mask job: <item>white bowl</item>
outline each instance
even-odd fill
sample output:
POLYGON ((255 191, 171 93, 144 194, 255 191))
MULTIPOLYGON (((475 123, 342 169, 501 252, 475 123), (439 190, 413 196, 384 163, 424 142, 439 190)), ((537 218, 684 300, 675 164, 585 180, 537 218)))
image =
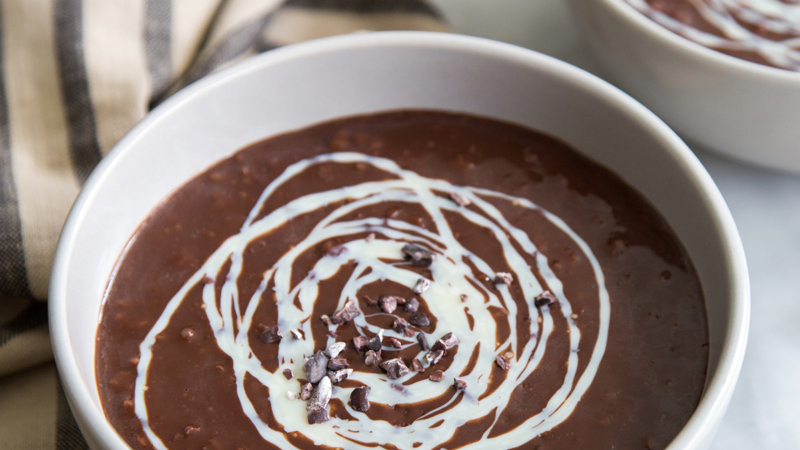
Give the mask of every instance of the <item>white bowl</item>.
POLYGON ((716 186, 694 155, 666 125, 636 101, 600 79, 560 61, 511 45, 456 35, 410 32, 391 32, 330 38, 270 51, 203 80, 178 93, 143 120, 112 150, 90 177, 69 215, 57 251, 50 291, 50 318, 53 347, 67 395, 84 435, 94 448, 125 448, 125 444, 104 417, 96 387, 94 366, 95 336, 104 290, 118 256, 137 227, 160 200, 198 173, 247 144, 271 135, 337 117, 398 108, 432 108, 473 113, 514 122, 557 136, 600 163, 610 167, 641 192, 662 212, 691 254, 704 288, 710 324, 710 365, 707 386, 697 411, 669 449, 706 449, 728 405, 744 356, 749 314, 749 284, 744 254, 734 222, 716 186))
POLYGON ((611 79, 635 98, 651 109, 691 143, 727 154, 736 158, 772 168, 800 172, 800 73, 757 64, 715 51, 680 36, 649 19, 623 0, 569 0, 570 4, 580 25, 611 79))

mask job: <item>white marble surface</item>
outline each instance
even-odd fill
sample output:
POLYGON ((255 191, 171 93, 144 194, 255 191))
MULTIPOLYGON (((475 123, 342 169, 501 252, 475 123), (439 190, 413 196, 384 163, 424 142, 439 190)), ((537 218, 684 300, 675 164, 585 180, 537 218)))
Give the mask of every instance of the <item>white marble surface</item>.
MULTIPOLYGON (((745 165, 705 151, 696 152, 718 185, 732 212, 740 231, 747 256, 751 279, 753 304, 750 337, 744 366, 729 409, 715 441, 713 450, 748 449, 800 449, 800 176, 773 172, 745 165)), ((441 10, 456 32, 481 36, 513 43, 559 58, 602 76, 602 71, 586 46, 563 0, 431 0, 441 10)))

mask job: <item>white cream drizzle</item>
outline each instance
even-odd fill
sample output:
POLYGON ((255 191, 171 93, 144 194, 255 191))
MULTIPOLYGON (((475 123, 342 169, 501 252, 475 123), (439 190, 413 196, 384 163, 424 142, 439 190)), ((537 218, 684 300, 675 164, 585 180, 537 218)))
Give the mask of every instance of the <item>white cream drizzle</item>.
MULTIPOLYGON (((429 450, 449 439, 460 426, 497 408, 496 421, 516 386, 539 367, 555 324, 549 308, 531 308, 531 328, 532 340, 517 342, 517 308, 505 285, 499 286, 499 296, 485 288, 462 258, 466 258, 485 276, 494 277, 495 269, 460 244, 445 219, 444 211, 459 213, 472 223, 488 228, 502 246, 504 256, 527 300, 543 292, 532 269, 512 244, 511 239, 526 253, 535 256, 538 271, 557 298, 569 328, 570 349, 565 379, 543 410, 509 432, 490 438, 490 430, 469 448, 482 449, 513 448, 556 426, 568 417, 591 384, 605 351, 610 315, 609 298, 601 268, 590 248, 564 221, 530 201, 489 190, 450 185, 447 181, 423 177, 400 167, 391 160, 354 153, 332 153, 293 163, 264 190, 238 234, 231 236, 177 292, 141 344, 135 391, 135 412, 152 444, 159 449, 168 448, 149 426, 145 394, 153 344, 191 288, 207 277, 216 278, 224 264, 231 262, 218 307, 214 284, 206 284, 202 294, 205 312, 219 348, 232 359, 241 408, 265 440, 283 449, 295 448, 281 432, 272 429, 260 419, 244 389, 244 376, 250 375, 269 388, 272 412, 287 433, 299 432, 318 445, 356 449, 371 449, 370 445, 391 444, 401 449, 429 450), (440 255, 430 267, 432 285, 423 297, 437 321, 436 329, 428 336, 430 340, 452 331, 460 339, 460 348, 447 371, 445 383, 418 382, 408 389, 400 384, 414 373, 399 380, 390 380, 383 374, 355 372, 350 377, 371 387, 370 402, 391 405, 424 401, 452 392, 452 380, 468 365, 474 346, 481 348, 477 363, 470 375, 462 377, 469 385, 464 393, 453 396, 448 403, 404 427, 373 419, 347 405, 351 389, 334 388, 333 397, 342 401, 356 421, 332 419, 324 424, 308 425, 303 401, 287 399, 285 392, 298 390, 297 380, 286 380, 281 371, 287 367, 302 374, 302 356, 314 353, 313 341, 283 338, 279 344, 279 361, 287 361, 274 374, 264 369, 250 348, 247 334, 263 292, 272 280, 278 309, 278 324, 283 331, 298 327, 310 337, 311 312, 318 293, 318 283, 335 275, 348 261, 355 261, 355 270, 343 288, 338 303, 339 308, 362 287, 377 280, 389 280, 412 288, 419 275, 381 259, 400 259, 402 245, 410 241, 424 244, 440 255), (509 223, 487 199, 493 197, 513 202, 516 206, 537 211, 577 244, 591 265, 598 288, 599 310, 599 332, 584 372, 576 379, 578 360, 589 352, 578 352, 580 333, 561 282, 550 269, 545 255, 539 252, 527 234, 509 223), (259 287, 241 312, 236 281, 243 267, 242 254, 249 243, 300 215, 346 199, 352 200, 320 221, 302 242, 287 251, 264 275, 259 287), (258 219, 263 205, 279 187, 311 166, 323 163, 366 163, 398 177, 315 193, 297 198, 258 219), (370 218, 339 222, 345 215, 361 208, 388 201, 418 204, 431 214, 437 233, 403 221, 370 218), (299 255, 328 238, 373 232, 380 237, 374 240, 357 239, 344 243, 341 254, 323 256, 299 284, 290 286, 293 262, 299 255), (493 393, 478 401, 489 383, 496 356, 510 346, 516 356, 506 379, 493 393), (493 306, 507 310, 511 332, 507 342, 495 342, 496 324, 488 309, 493 306), (478 214, 436 194, 460 193, 484 214, 478 214), (472 331, 466 315, 452 313, 467 306, 475 321, 472 331), (436 414, 462 395, 463 399, 448 411, 436 414), (464 304, 459 294, 468 294, 464 304), (430 427, 444 419, 437 428, 430 427)), ((368 322, 364 313, 353 320, 360 333, 380 331, 368 322)), ((392 330, 385 330, 385 337, 405 338, 392 330)), ((336 340, 328 337, 328 346, 336 340)))
POLYGON ((645 0, 625 0, 630 4, 662 26, 697 43, 711 48, 734 51, 744 51, 756 53, 772 64, 789 70, 800 71, 800 2, 794 1, 787 3, 777 0, 688 0, 705 20, 721 32, 722 37, 696 29, 654 8, 645 0), (778 34, 789 35, 787 39, 776 41, 758 35, 747 29, 743 24, 754 25, 778 34))

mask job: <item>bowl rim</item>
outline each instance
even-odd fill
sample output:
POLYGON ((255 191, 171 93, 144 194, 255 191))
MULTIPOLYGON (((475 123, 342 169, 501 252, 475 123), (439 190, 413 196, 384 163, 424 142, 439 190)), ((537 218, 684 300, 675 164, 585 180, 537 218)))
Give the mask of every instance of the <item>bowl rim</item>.
POLYGON ((319 39, 286 46, 253 57, 204 78, 181 90, 148 114, 125 135, 101 161, 89 177, 73 205, 63 228, 56 251, 49 290, 49 314, 50 332, 54 355, 67 398, 84 433, 90 432, 87 441, 114 448, 125 443, 106 418, 102 408, 96 407, 89 388, 81 382, 81 376, 72 348, 67 320, 67 273, 79 225, 84 219, 95 192, 112 171, 116 161, 133 148, 152 126, 169 116, 189 100, 213 90, 219 84, 232 82, 241 76, 289 61, 306 58, 325 52, 390 47, 439 49, 485 57, 502 58, 542 72, 549 72, 583 85, 605 103, 615 106, 636 117, 641 127, 660 138, 663 150, 672 154, 695 183, 695 188, 704 199, 718 229, 723 246, 731 307, 726 322, 728 329, 724 339, 715 373, 708 379, 700 402, 687 423, 669 445, 667 449, 675 450, 693 446, 703 441, 724 412, 738 377, 744 357, 748 333, 750 309, 749 277, 743 247, 733 218, 721 194, 709 174, 688 147, 662 120, 636 100, 609 83, 577 67, 549 56, 514 45, 483 38, 446 33, 411 31, 391 31, 353 34, 319 39))
POLYGON ((800 72, 775 67, 741 59, 710 48, 690 40, 660 25, 636 9, 625 0, 600 0, 600 3, 606 4, 609 9, 641 31, 649 34, 663 44, 689 55, 695 59, 699 59, 716 66, 721 70, 740 71, 744 76, 769 78, 770 83, 783 83, 800 89, 800 72))

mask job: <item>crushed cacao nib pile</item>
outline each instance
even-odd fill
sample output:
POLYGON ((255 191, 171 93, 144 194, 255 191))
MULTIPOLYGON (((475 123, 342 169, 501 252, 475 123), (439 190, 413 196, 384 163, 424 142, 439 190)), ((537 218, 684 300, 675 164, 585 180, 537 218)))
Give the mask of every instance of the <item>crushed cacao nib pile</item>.
MULTIPOLYGON (((413 314, 407 319, 398 316, 392 323, 392 330, 409 338, 415 337, 420 350, 425 352, 424 359, 426 366, 416 357, 408 363, 399 357, 383 361, 384 333, 383 328, 373 337, 359 335, 352 339, 351 346, 361 354, 367 367, 378 365, 390 380, 395 380, 437 365, 460 341, 454 333, 448 332, 429 345, 427 337, 423 332, 415 331, 412 326, 421 327, 430 326, 430 321, 425 313, 419 311, 419 300, 414 297, 409 298, 387 295, 374 300, 366 295, 364 301, 369 306, 391 315, 400 308, 406 313, 413 314)), ((297 393, 288 390, 286 398, 307 401, 306 411, 309 425, 327 422, 330 418, 327 407, 332 394, 333 386, 348 378, 353 372, 347 359, 338 357, 347 347, 347 342, 336 341, 325 350, 303 358, 303 365, 307 381, 297 393)), ((324 314, 318 319, 328 326, 337 326, 345 325, 363 313, 354 299, 348 299, 342 307, 330 315, 324 314)), ((402 249, 404 259, 414 265, 428 267, 436 260, 436 254, 416 244, 407 244, 402 249)), ((349 403, 356 411, 365 412, 369 410, 369 385, 352 389, 349 403)), ((277 343, 283 336, 278 325, 268 327, 262 324, 259 337, 263 343, 277 343)), ((558 301, 550 291, 546 290, 532 300, 535 307, 550 306, 558 301)), ((510 370, 513 353, 509 351, 496 357, 496 364, 504 371, 510 370)), ((431 281, 421 277, 411 290, 415 294, 421 295, 431 287, 431 281)), ((506 272, 497 272, 493 281, 497 284, 512 285, 513 275, 506 272)), ((432 382, 442 382, 445 378, 445 371, 436 368, 427 378, 432 382)), ((457 392, 465 391, 468 386, 466 381, 454 377, 453 385, 457 392)), ((404 342, 390 336, 388 347, 396 350, 404 348, 404 342)), ((453 200, 461 207, 472 203, 462 196, 452 196, 453 200)), ((292 328, 291 333, 295 339, 303 339, 302 331, 292 328)), ((292 370, 287 368, 282 372, 289 381, 293 378, 292 370)), ((457 296, 463 304, 468 298, 464 293, 457 296)), ((337 332, 329 329, 328 334, 336 338, 337 332)), ((375 235, 371 234, 369 240, 375 240, 375 235)))

